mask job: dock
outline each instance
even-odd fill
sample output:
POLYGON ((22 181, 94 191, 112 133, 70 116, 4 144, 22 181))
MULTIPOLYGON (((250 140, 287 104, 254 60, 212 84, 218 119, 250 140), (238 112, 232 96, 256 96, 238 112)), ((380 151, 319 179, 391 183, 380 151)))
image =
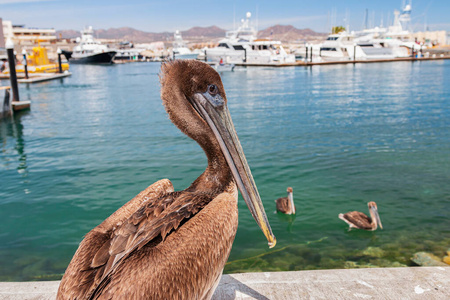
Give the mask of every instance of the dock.
MULTIPOLYGON (((219 300, 244 299, 272 300, 283 299, 450 299, 450 267, 406 267, 402 268, 378 268, 356 269, 320 270, 304 271, 247 273, 223 275, 212 299, 219 300)), ((38 300, 55 299, 60 281, 42 281, 40 282, 0 282, 0 299, 17 300, 38 300)))
MULTIPOLYGON (((62 73, 30 73, 28 77, 30 78, 25 78, 25 74, 17 74, 18 79, 17 80, 18 83, 37 83, 52 80, 58 79, 70 76, 73 74, 69 72, 66 72, 62 73)), ((9 74, 0 74, 0 79, 9 79, 9 74)))
POLYGON ((441 60, 450 59, 450 54, 445 56, 427 57, 406 57, 402 58, 382 59, 353 60, 326 61, 316 62, 311 62, 297 61, 294 63, 267 64, 256 64, 244 63, 234 64, 237 66, 274 67, 290 67, 305 66, 328 65, 350 64, 373 63, 378 63, 401 62, 411 62, 420 61, 441 60))

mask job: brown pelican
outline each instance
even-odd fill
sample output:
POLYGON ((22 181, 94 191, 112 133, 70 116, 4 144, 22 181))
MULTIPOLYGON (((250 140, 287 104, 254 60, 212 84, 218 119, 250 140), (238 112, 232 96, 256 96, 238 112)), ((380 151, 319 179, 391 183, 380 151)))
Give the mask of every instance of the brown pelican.
POLYGON ((362 212, 354 211, 343 214, 341 213, 338 217, 344 221, 349 225, 349 231, 351 228, 355 228, 373 231, 376 230, 378 225, 383 229, 379 215, 377 209, 376 203, 372 201, 368 203, 369 212, 371 217, 369 217, 362 212))
POLYGON ((292 187, 288 187, 287 190, 288 196, 286 197, 279 198, 275 200, 276 204, 276 209, 281 212, 285 214, 295 214, 296 210, 293 199, 293 191, 292 187))
POLYGON ((230 252, 238 224, 237 198, 239 189, 253 216, 268 240, 270 248, 274 246, 276 241, 269 224, 258 192, 229 114, 225 92, 219 75, 208 64, 192 60, 177 60, 162 64, 160 78, 162 87, 161 98, 171 121, 184 133, 197 142, 205 151, 208 161, 206 169, 187 189, 175 192, 170 181, 166 179, 154 183, 89 232, 81 243, 66 271, 58 291, 57 299, 207 299, 212 296, 230 252))

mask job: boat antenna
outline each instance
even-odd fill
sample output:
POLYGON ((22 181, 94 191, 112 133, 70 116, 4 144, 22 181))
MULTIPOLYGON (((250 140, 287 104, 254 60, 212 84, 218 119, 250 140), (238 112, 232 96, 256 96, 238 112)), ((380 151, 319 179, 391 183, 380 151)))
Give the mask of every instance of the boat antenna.
POLYGON ((364 29, 367 29, 368 27, 368 9, 366 8, 365 14, 364 25, 364 29))
POLYGON ((256 5, 256 31, 257 33, 259 29, 258 28, 259 23, 258 12, 258 5, 256 5))
POLYGON ((233 30, 236 30, 235 19, 235 3, 233 6, 233 30))

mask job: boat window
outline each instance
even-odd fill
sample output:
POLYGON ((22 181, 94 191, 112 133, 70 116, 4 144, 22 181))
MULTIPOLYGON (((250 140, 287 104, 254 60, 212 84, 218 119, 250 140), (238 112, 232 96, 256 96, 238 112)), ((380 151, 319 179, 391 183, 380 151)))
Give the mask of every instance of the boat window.
POLYGON ((321 47, 320 50, 323 51, 337 51, 336 48, 325 47, 321 47))
POLYGON ((241 45, 233 45, 233 48, 236 50, 244 50, 243 46, 241 45))
POLYGON ((229 47, 226 43, 219 43, 218 47, 230 48, 229 47))
POLYGON ((337 37, 328 37, 327 40, 336 40, 339 38, 337 37))

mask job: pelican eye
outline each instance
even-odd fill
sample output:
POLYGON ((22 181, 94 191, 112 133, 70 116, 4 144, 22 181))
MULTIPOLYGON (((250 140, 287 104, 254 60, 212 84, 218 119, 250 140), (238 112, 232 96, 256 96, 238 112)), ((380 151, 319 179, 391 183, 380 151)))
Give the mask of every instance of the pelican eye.
POLYGON ((210 85, 209 85, 207 89, 210 95, 214 96, 218 94, 218 89, 216 85, 212 84, 210 85))

